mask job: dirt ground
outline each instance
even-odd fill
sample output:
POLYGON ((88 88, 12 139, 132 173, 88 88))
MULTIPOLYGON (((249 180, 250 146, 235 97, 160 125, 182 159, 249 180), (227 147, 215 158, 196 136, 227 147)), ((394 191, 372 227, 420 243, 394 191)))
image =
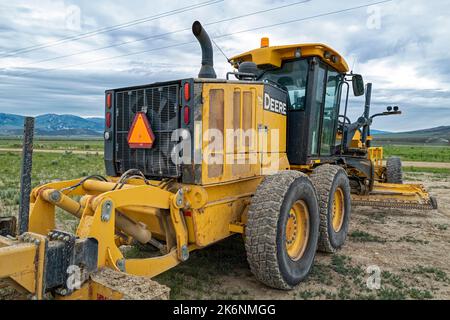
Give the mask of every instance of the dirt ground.
POLYGON ((450 176, 425 173, 406 173, 407 182, 415 183, 422 182, 438 200, 439 209, 435 211, 420 211, 389 209, 380 209, 360 207, 353 208, 348 241, 342 250, 333 255, 318 253, 310 278, 291 291, 274 290, 260 284, 252 275, 245 261, 245 255, 240 238, 232 239, 206 249, 207 253, 200 251, 192 254, 191 266, 180 266, 161 276, 159 281, 172 288, 172 298, 205 299, 209 298, 226 299, 450 299, 450 194, 450 176), (379 270, 380 287, 369 289, 366 283, 375 270, 379 270), (195 280, 196 276, 209 283, 206 285, 195 280), (202 271, 210 273, 210 277, 202 275, 202 271), (203 267, 208 262, 210 267, 203 267), (192 271, 200 268, 197 273, 192 271))
MULTIPOLYGON (((450 175, 423 173, 406 173, 406 179, 412 183, 423 182, 430 192, 438 199, 439 209, 435 211, 420 211, 366 208, 353 208, 348 241, 342 250, 333 255, 318 253, 313 270, 307 280, 291 291, 280 291, 269 288, 259 283, 253 276, 249 270, 241 237, 234 237, 203 250, 193 252, 188 261, 153 279, 171 288, 171 299, 450 299, 450 202, 450 175), (367 283, 368 279, 379 280, 380 287, 368 288, 367 283)), ((3 288, 0 282, 0 299, 9 299, 22 298, 9 288, 3 288)), ((142 253, 133 247, 128 254, 131 257, 142 257, 142 253)))
MULTIPOLYGON (((442 178, 432 174, 410 174, 406 177, 413 183, 421 180, 433 195, 438 198, 439 210, 425 212, 406 210, 380 209, 359 207, 353 208, 348 242, 340 252, 334 256, 319 254, 311 277, 292 292, 287 293, 265 289, 258 285, 248 286, 239 280, 240 286, 248 288, 251 296, 258 299, 301 298, 383 298, 387 299, 418 298, 450 299, 450 253, 448 249, 450 245, 450 177, 442 178), (381 273, 381 290, 368 290, 366 283, 370 274, 366 272, 369 266, 379 266, 381 273)), ((254 281, 246 280, 250 284, 254 281)))
POLYGON ((402 161, 402 165, 405 167, 424 168, 446 169, 450 169, 450 163, 436 162, 427 162, 407 161, 402 161))

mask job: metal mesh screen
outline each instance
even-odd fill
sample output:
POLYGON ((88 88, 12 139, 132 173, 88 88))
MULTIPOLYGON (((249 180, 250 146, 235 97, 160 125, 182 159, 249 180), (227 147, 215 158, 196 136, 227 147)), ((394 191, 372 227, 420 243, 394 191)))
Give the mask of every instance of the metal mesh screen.
POLYGON ((146 176, 153 177, 180 177, 180 168, 171 161, 171 151, 178 142, 171 142, 171 136, 173 131, 179 128, 179 84, 162 85, 116 92, 116 160, 119 172, 122 173, 129 169, 140 169, 146 176), (128 133, 134 118, 137 112, 145 112, 149 121, 156 139, 152 149, 130 149, 127 140, 128 133))

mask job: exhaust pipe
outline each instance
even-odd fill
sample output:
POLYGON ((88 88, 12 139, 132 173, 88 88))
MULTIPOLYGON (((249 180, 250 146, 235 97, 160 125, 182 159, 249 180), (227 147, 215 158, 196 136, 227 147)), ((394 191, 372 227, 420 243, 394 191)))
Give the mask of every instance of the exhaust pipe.
POLYGON ((202 66, 198 75, 199 78, 217 78, 214 68, 213 57, 213 50, 211 41, 207 33, 203 28, 199 21, 195 21, 192 26, 192 31, 194 35, 197 39, 200 44, 202 51, 202 66))

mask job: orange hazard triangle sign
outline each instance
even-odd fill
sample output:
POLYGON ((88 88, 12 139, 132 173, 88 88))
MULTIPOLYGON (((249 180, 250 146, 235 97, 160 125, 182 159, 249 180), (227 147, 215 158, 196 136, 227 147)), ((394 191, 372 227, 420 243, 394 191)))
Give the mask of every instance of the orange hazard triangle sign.
POLYGON ((150 126, 149 122, 145 113, 143 112, 138 112, 135 117, 132 124, 128 134, 128 143, 130 148, 140 149, 147 149, 152 148, 155 138, 154 134, 150 126))

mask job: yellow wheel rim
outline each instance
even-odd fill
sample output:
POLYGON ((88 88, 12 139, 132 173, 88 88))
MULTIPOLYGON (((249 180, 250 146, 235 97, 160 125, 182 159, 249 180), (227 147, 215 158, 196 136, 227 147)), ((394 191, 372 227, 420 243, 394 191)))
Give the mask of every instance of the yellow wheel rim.
POLYGON ((344 218, 345 209, 344 200, 344 194, 341 188, 337 188, 337 189, 334 194, 333 207, 332 218, 332 222, 333 230, 338 233, 341 229, 343 224, 344 218))
POLYGON ((286 240, 285 238, 287 252, 290 258, 294 261, 299 260, 303 255, 307 246, 309 235, 310 224, 309 219, 309 212, 306 203, 303 201, 296 201, 289 212, 289 216, 286 223, 286 240))

